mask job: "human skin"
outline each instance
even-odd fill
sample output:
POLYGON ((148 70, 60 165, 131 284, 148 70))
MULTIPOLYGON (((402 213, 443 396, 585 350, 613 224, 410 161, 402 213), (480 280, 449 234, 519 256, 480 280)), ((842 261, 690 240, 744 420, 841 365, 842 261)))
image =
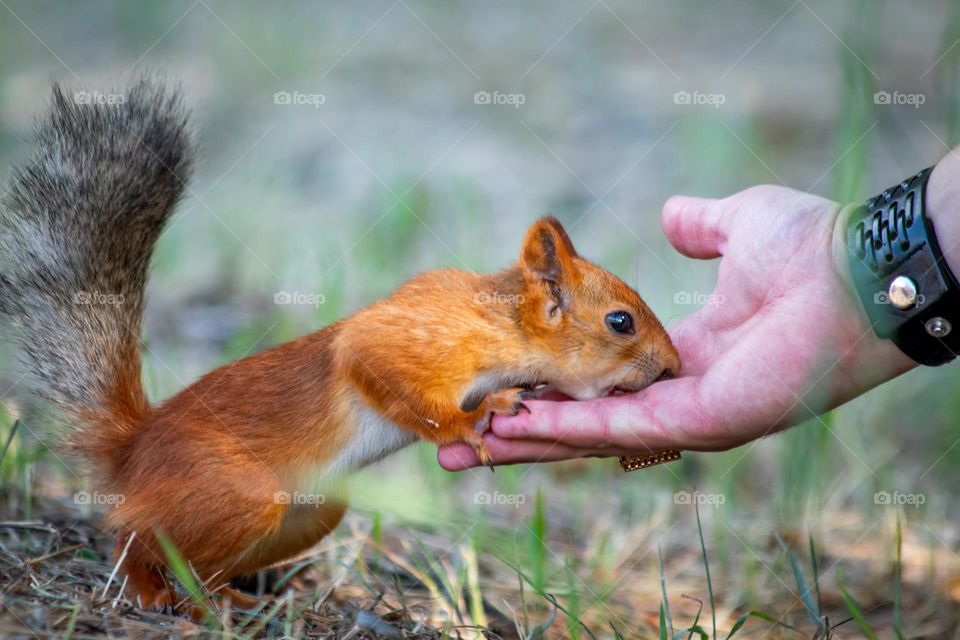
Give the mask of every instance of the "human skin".
MULTIPOLYGON (((776 186, 757 186, 720 200, 675 196, 664 204, 661 223, 666 237, 678 252, 695 259, 721 259, 713 300, 669 331, 682 359, 681 376, 655 384, 635 394, 581 402, 529 401, 530 412, 510 418, 496 417, 484 439, 495 464, 554 461, 574 458, 639 455, 665 449, 724 451, 784 429, 829 410, 917 366, 891 342, 877 338, 849 284, 848 255, 843 238, 842 205, 814 195, 776 186)), ((960 274, 960 150, 958 148, 938 164, 927 187, 928 211, 951 270, 960 274)), ((471 448, 459 445, 441 448, 438 462, 451 472, 479 465, 471 448)))

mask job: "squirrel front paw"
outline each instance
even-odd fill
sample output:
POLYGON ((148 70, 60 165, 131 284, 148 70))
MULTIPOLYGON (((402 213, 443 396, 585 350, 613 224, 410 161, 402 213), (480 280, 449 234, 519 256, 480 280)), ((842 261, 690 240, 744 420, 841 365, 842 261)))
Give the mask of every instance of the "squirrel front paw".
POLYGON ((480 415, 475 422, 474 431, 479 434, 485 433, 490 427, 493 415, 516 416, 522 411, 530 412, 530 408, 522 401, 535 397, 534 392, 523 388, 509 388, 490 393, 484 399, 477 411, 480 415))
POLYGON ((430 439, 442 446, 457 443, 463 443, 472 447, 481 463, 493 469, 493 462, 482 436, 490 427, 493 415, 515 416, 522 411, 531 412, 524 400, 535 396, 535 392, 522 388, 510 388, 488 393, 477 408, 469 412, 456 411, 448 420, 441 419, 433 422, 436 430, 430 434, 430 439))
POLYGON ((473 447, 478 459, 483 465, 488 466, 494 472, 494 465, 490 454, 482 438, 482 434, 477 432, 471 432, 464 438, 463 442, 473 447))

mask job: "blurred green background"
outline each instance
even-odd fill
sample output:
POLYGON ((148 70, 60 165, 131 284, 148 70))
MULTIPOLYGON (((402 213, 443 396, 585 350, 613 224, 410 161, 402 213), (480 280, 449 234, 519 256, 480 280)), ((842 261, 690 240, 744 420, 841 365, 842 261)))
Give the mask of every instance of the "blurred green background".
MULTIPOLYGON (((758 183, 782 184, 841 200, 859 200, 940 159, 958 140, 960 5, 944 0, 571 1, 219 2, 37 2, 0 0, 0 172, 5 177, 29 151, 32 118, 42 109, 51 79, 106 92, 142 72, 160 70, 183 85, 203 150, 195 181, 156 253, 145 327, 145 378, 152 399, 167 397, 215 366, 317 328, 376 300, 419 271, 444 265, 486 272, 514 261, 525 225, 546 211, 559 216, 582 252, 634 285, 668 326, 691 313, 712 289, 716 264, 691 261, 673 252, 659 231, 659 207, 673 193, 721 197, 758 183), (274 304, 280 291, 322 296, 323 304, 274 304)), ((690 505, 677 504, 678 490, 725 496, 720 507, 702 509, 729 605, 761 604, 785 567, 759 558, 774 528, 840 533, 839 563, 890 559, 898 511, 912 540, 931 553, 913 576, 915 588, 943 599, 958 569, 957 497, 951 491, 960 478, 960 372, 955 365, 910 373, 827 416, 751 446, 720 454, 687 454, 682 463, 624 477, 610 460, 449 475, 436 467, 434 447, 422 444, 379 465, 359 490, 364 518, 442 532, 498 558, 521 563, 586 609, 597 592, 614 600, 628 585, 604 585, 594 565, 611 561, 642 522, 644 549, 631 564, 656 571, 656 545, 699 545, 690 505), (899 510, 874 499, 877 491, 924 495, 924 505, 899 510), (521 506, 476 504, 482 491, 524 496, 521 506), (889 543, 865 558, 848 552, 867 533, 889 543), (534 508, 538 487, 546 504, 540 520, 534 508)), ((27 441, 20 456, 3 460, 3 478, 22 502, 38 480, 27 441)), ((17 373, 7 367, 1 378, 5 402, 17 401, 17 373)), ((879 584, 879 601, 894 597, 879 584)))

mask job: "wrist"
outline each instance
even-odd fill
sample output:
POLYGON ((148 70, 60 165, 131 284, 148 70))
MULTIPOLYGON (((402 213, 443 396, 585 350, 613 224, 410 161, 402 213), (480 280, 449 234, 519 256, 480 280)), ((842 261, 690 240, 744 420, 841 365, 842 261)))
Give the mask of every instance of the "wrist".
POLYGON ((861 205, 857 203, 842 205, 838 203, 833 214, 833 229, 831 255, 834 271, 840 283, 840 292, 843 297, 844 304, 865 321, 866 317, 863 312, 850 269, 850 249, 847 243, 847 227, 850 217, 861 205))
POLYGON ((957 211, 960 207, 960 153, 951 152, 934 168, 927 186, 926 203, 926 215, 933 223, 936 237, 948 266, 956 277, 960 272, 960 216, 957 211))
POLYGON ((856 288, 850 267, 851 249, 847 243, 847 227, 851 217, 862 206, 859 202, 842 205, 837 203, 834 210, 831 258, 834 272, 838 281, 836 298, 841 314, 849 319, 852 327, 851 336, 855 336, 855 342, 851 349, 857 353, 853 357, 854 365, 851 370, 851 377, 857 379, 863 391, 915 368, 919 365, 904 353, 890 340, 878 337, 875 333, 856 288))
POLYGON ((948 157, 939 168, 938 176, 931 193, 930 184, 934 169, 923 170, 868 200, 865 206, 849 210, 837 226, 836 233, 845 233, 849 270, 849 279, 859 298, 867 319, 877 336, 891 341, 918 363, 933 366, 943 365, 956 358, 960 334, 951 330, 960 324, 957 312, 960 307, 960 289, 949 260, 941 247, 941 242, 947 243, 951 254, 959 257, 960 228, 950 210, 954 196, 949 178, 956 175, 955 158, 948 157), (933 207, 939 209, 939 225, 931 214, 933 207))

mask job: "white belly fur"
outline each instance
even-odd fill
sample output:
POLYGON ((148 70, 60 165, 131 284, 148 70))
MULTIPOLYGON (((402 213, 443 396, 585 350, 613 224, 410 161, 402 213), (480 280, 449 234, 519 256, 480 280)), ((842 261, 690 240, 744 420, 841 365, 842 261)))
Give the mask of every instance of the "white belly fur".
POLYGON ((397 426, 369 407, 362 405, 356 411, 357 420, 354 431, 346 446, 331 460, 324 470, 324 477, 340 477, 373 463, 417 441, 417 436, 411 432, 397 426))

